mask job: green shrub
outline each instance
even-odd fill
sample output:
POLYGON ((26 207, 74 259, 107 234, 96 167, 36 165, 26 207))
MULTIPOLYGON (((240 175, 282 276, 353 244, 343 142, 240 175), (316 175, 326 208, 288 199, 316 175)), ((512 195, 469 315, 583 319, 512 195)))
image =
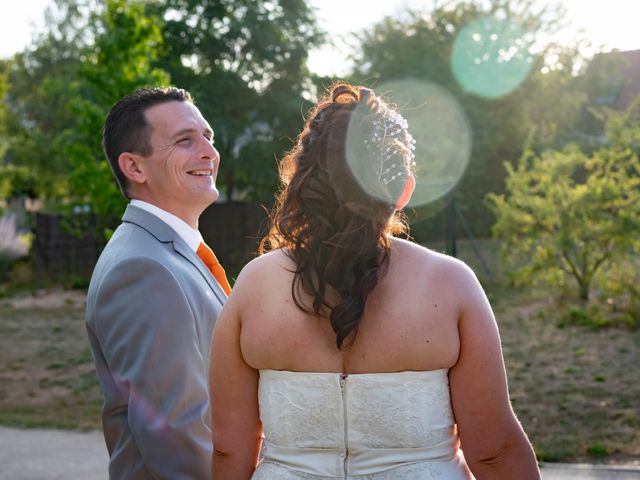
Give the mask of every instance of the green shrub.
POLYGON ((610 452, 606 445, 598 441, 594 441, 587 449, 587 454, 591 457, 598 458, 602 458, 607 456, 610 452))

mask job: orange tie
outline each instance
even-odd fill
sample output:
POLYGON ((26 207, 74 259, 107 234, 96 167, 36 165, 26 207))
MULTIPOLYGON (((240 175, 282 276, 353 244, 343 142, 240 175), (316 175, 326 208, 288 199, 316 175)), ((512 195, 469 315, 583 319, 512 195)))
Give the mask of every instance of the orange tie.
POLYGON ((219 284, 228 296, 232 292, 224 270, 211 248, 203 242, 201 242, 196 253, 211 272, 219 284))

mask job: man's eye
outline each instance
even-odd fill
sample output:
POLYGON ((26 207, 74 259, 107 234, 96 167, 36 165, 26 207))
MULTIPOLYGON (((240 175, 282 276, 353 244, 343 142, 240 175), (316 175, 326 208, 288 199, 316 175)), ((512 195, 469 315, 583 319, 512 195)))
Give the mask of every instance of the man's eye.
POLYGON ((179 139, 177 143, 187 143, 191 141, 192 140, 188 137, 183 138, 179 139))

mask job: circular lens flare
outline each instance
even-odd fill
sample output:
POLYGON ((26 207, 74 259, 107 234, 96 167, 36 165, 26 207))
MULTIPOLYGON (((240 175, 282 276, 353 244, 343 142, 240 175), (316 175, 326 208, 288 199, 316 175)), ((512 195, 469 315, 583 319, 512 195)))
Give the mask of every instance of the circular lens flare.
POLYGON ((506 95, 516 89, 526 78, 532 65, 533 58, 529 51, 531 42, 517 23, 508 19, 500 19, 494 16, 484 16, 474 20, 461 29, 454 41, 451 57, 451 66, 453 74, 461 88, 467 92, 485 98, 493 99, 506 95))
MULTIPOLYGON (((395 107, 400 114, 408 121, 409 131, 416 141, 414 175, 416 179, 416 187, 408 206, 415 207, 433 202, 441 198, 454 188, 466 170, 471 153, 472 134, 469 122, 464 111, 455 98, 443 88, 431 83, 408 79, 382 83, 374 89, 376 94, 395 107)), ((356 138, 356 134, 350 130, 347 134, 346 158, 351 171, 361 187, 370 195, 385 200, 381 193, 378 179, 371 173, 372 169, 364 163, 371 161, 371 156, 363 154, 364 139, 356 138)))

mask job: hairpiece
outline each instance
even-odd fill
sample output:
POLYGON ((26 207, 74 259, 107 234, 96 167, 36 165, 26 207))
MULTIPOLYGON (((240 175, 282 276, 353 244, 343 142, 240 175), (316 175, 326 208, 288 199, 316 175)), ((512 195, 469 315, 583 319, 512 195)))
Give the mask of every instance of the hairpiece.
MULTIPOLYGON (((406 164, 397 160, 405 154, 409 159, 409 165, 415 165, 415 138, 409 133, 407 120, 398 113, 383 105, 378 113, 378 117, 373 122, 373 131, 372 136, 364 141, 365 144, 373 154, 379 156, 380 161, 378 167, 378 179, 385 186, 403 175, 406 170, 406 164)), ((360 92, 360 101, 366 102, 372 93, 371 90, 363 88, 360 92)))

